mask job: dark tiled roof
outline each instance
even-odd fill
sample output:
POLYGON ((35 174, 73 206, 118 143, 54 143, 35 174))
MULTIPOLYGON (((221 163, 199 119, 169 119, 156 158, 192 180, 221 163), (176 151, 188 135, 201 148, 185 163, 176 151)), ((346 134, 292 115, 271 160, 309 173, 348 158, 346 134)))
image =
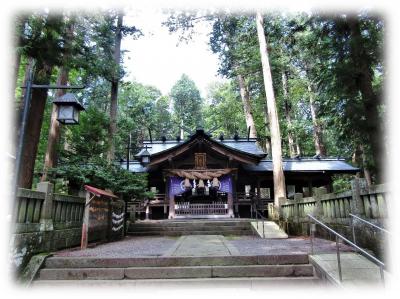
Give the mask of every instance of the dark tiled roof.
MULTIPOLYGON (((242 140, 234 141, 236 140, 224 140, 222 141, 214 139, 217 142, 235 150, 250 154, 257 155, 265 155, 265 154, 256 142, 256 139, 242 140)), ((164 141, 166 142, 158 141, 153 141, 151 144, 149 141, 145 141, 143 145, 147 146, 147 151, 152 155, 160 153, 166 150, 170 149, 183 143, 185 141, 164 141)), ((145 149, 143 149, 137 153, 136 156, 141 156, 145 149)))
MULTIPOLYGON (((147 168, 143 166, 140 162, 136 161, 130 161, 129 166, 129 171, 132 172, 139 173, 143 173, 147 172, 147 168)), ((120 165, 122 169, 127 169, 127 165, 126 161, 122 162, 121 161, 120 165)))
MULTIPOLYGON (((342 172, 346 172, 353 173, 359 171, 359 169, 350 165, 346 163, 344 159, 333 159, 329 158, 323 159, 316 159, 305 158, 301 159, 283 159, 283 168, 285 172, 319 172, 323 171, 342 172)), ((263 160, 257 165, 243 165, 244 169, 251 171, 258 171, 262 172, 267 171, 273 172, 272 160, 263 160)))

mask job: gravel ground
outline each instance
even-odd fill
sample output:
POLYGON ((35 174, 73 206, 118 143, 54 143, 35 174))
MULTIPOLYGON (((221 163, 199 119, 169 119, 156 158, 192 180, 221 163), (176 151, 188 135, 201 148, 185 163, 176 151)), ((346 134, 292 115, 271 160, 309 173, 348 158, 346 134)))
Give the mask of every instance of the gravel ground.
MULTIPOLYGON (((252 255, 275 254, 300 253, 311 253, 311 248, 309 238, 300 237, 284 239, 263 239, 253 236, 239 236, 237 237, 233 236, 231 237, 226 237, 228 243, 236 247, 241 255, 252 255)), ((316 238, 314 241, 314 253, 331 253, 336 252, 336 243, 331 241, 316 238)), ((344 244, 340 244, 340 252, 348 251, 352 251, 350 247, 344 244)))
MULTIPOLYGON (((78 248, 68 249, 56 252, 54 256, 72 256, 74 257, 87 256, 103 258, 110 257, 117 257, 154 256, 160 256, 166 253, 175 243, 179 237, 164 237, 160 236, 156 237, 152 236, 142 237, 127 236, 124 240, 120 241, 103 244, 82 251, 78 248)), ((236 247, 241 255, 287 254, 292 253, 311 253, 310 239, 300 237, 284 239, 261 239, 254 236, 231 236, 225 238, 225 242, 232 246, 236 247)), ((332 253, 336 251, 335 242, 319 239, 315 239, 314 246, 314 253, 332 253)), ((351 248, 343 244, 340 244, 341 252, 347 251, 351 251, 351 248)))
POLYGON ((81 251, 80 248, 76 248, 68 249, 56 252, 54 256, 73 256, 77 257, 84 256, 93 256, 101 258, 104 257, 123 257, 146 256, 161 256, 174 245, 178 238, 176 237, 136 237, 128 236, 121 241, 113 242, 99 245, 93 248, 89 248, 81 251))

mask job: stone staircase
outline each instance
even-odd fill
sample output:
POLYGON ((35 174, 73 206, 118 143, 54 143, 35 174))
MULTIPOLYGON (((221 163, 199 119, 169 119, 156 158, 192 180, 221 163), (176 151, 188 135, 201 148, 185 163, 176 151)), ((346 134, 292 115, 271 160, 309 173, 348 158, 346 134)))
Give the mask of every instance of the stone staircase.
POLYGON ((226 236, 233 235, 252 235, 253 233, 250 220, 242 219, 228 219, 220 220, 214 219, 210 220, 200 219, 192 220, 159 220, 139 221, 134 223, 130 223, 128 227, 128 235, 139 236, 149 236, 153 235, 168 236, 197 235, 222 235, 226 236))
POLYGON ((263 221, 265 222, 259 221, 252 221, 251 224, 253 228, 261 238, 270 239, 286 239, 289 237, 288 236, 275 222, 271 221, 263 221))
POLYGON ((50 257, 45 262, 44 268, 40 270, 38 278, 33 285, 48 285, 58 281, 97 280, 111 281, 132 280, 147 280, 151 279, 162 280, 178 279, 182 280, 189 279, 204 279, 257 278, 269 278, 274 279, 279 278, 299 280, 303 279, 312 282, 319 282, 314 273, 314 267, 309 263, 308 254, 291 254, 285 255, 239 256, 204 256, 200 257, 184 256, 139 257, 123 258, 66 257, 50 257))

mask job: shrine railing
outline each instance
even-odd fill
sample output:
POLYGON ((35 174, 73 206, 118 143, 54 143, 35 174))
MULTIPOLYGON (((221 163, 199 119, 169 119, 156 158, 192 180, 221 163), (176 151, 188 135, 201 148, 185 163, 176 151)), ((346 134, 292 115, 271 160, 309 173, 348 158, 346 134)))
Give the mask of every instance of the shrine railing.
POLYGON ((186 202, 183 202, 175 204, 175 213, 177 216, 192 215, 227 215, 228 213, 228 204, 225 202, 216 202, 205 204, 194 203, 186 202))

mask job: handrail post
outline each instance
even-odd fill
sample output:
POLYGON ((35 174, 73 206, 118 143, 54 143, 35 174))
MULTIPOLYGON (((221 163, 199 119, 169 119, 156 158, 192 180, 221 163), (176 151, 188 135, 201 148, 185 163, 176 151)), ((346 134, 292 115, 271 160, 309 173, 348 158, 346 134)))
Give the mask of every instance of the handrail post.
POLYGON ((337 234, 336 237, 336 249, 337 255, 338 267, 339 281, 342 282, 342 275, 341 262, 340 257, 339 242, 338 242, 339 240, 337 234))
POLYGON ((311 255, 315 254, 314 253, 314 250, 313 237, 312 229, 311 218, 309 218, 310 235, 311 249, 311 255))
POLYGON ((352 216, 350 216, 350 220, 352 232, 353 239, 353 243, 356 244, 356 238, 355 233, 354 220, 352 216))
POLYGON ((383 266, 381 264, 380 266, 380 270, 381 280, 383 284, 385 283, 384 274, 383 266))
POLYGON ((264 223, 264 219, 262 218, 263 234, 263 238, 265 238, 265 234, 264 230, 265 224, 264 223))

